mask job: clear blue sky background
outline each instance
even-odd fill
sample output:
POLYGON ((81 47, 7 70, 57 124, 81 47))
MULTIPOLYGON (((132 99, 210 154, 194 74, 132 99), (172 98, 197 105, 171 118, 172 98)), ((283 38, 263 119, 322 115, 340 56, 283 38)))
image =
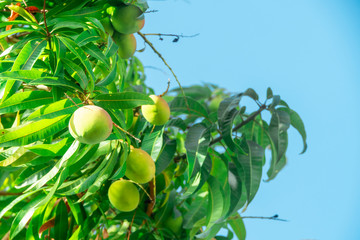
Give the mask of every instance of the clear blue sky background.
MULTIPOLYGON (((360 193, 359 189, 360 177, 360 137, 360 96, 360 2, 353 0, 252 0, 233 0, 225 1, 205 0, 169 1, 149 1, 150 7, 160 12, 146 14, 146 25, 143 32, 191 34, 200 33, 199 37, 180 39, 179 43, 173 44, 170 37, 160 42, 157 37, 150 38, 177 74, 183 85, 199 84, 203 82, 211 82, 235 92, 241 92, 252 86, 264 99, 267 86, 271 86, 275 94, 279 94, 301 115, 305 123, 308 135, 308 151, 303 155, 298 154, 302 148, 300 136, 292 129, 289 138, 288 164, 275 180, 269 183, 262 183, 255 199, 244 214, 250 216, 270 216, 277 214, 290 222, 283 222, 263 220, 246 220, 248 240, 302 240, 306 239, 327 240, 360 240, 359 218, 360 214, 360 193)), ((147 68, 148 83, 159 93, 165 90, 167 78, 172 76, 147 68)), ((144 53, 136 53, 146 66, 153 66, 168 71, 148 46, 144 53)), ((137 48, 142 48, 143 44, 140 40, 137 48)), ((171 86, 176 87, 174 80, 171 86)))

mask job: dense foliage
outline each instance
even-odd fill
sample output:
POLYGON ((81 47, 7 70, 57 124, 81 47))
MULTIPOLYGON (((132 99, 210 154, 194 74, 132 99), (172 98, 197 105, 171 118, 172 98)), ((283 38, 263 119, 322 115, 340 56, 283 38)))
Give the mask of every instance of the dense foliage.
MULTIPOLYGON (((135 41, 131 31, 141 29, 148 6, 144 0, 133 1, 117 0, 63 0, 44 1, 36 0, 18 1, 2 0, 0 4, 1 29, 0 36, 1 52, 0 61, 0 237, 7 239, 199 239, 223 238, 215 236, 222 228, 229 229, 227 239, 232 239, 235 235, 240 239, 245 239, 245 229, 239 210, 245 210, 255 196, 262 180, 265 163, 271 161, 267 170, 267 181, 272 180, 286 164, 286 152, 288 144, 288 130, 291 125, 301 133, 306 151, 306 135, 303 123, 297 113, 269 89, 263 102, 252 88, 234 96, 213 85, 199 85, 173 89, 162 96, 170 106, 171 119, 162 125, 151 125, 143 116, 141 106, 154 104, 153 89, 146 85, 144 69, 141 61, 133 55, 135 41), (87 105, 96 105, 106 110, 114 126, 106 140, 93 144, 85 144, 78 135, 69 132, 69 120, 76 110, 87 105), (145 183, 129 179, 131 175, 127 169, 127 162, 141 157, 129 157, 133 150, 139 148, 145 151, 155 163, 155 177, 145 183), (132 5, 136 11, 142 13, 131 27, 118 24, 116 29, 111 28, 111 23, 123 17, 114 17, 119 8, 128 7, 123 3, 132 5), (127 189, 129 196, 135 199, 135 211, 114 196, 121 189, 127 189), (240 102, 243 98, 250 98, 258 105, 258 109, 251 113, 240 102), (272 117, 266 121, 261 117, 266 110, 272 117), (114 192, 112 202, 109 201, 108 192, 114 192), (125 204, 130 211, 118 211, 125 204), (131 30, 121 33, 123 28, 131 30)), ((130 167, 141 170, 145 163, 130 167)), ((145 40, 146 36, 140 33, 138 39, 145 40)))

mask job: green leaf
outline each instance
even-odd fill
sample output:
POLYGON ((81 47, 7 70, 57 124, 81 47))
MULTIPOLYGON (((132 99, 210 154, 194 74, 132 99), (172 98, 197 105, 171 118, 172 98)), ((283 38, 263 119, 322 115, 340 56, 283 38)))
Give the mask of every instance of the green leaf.
POLYGON ((185 212, 184 219, 183 228, 187 229, 191 229, 197 221, 198 221, 202 218, 207 215, 206 208, 207 198, 205 197, 200 197, 196 199, 195 199, 189 207, 189 208, 186 213, 185 212))
POLYGON ((90 29, 88 30, 83 32, 76 38, 75 42, 81 47, 91 42, 95 42, 101 39, 101 38, 95 29, 90 29))
POLYGON ((72 145, 69 148, 64 155, 47 174, 40 179, 36 182, 31 185, 25 192, 29 192, 32 189, 36 190, 40 188, 46 184, 47 182, 55 177, 65 163, 73 158, 75 158, 80 146, 80 144, 78 141, 74 141, 72 145))
POLYGON ((249 96, 251 98, 256 101, 259 100, 259 96, 258 95, 255 91, 254 89, 250 88, 248 88, 244 93, 243 95, 245 96, 249 96))
POLYGON ((292 126, 298 131, 302 138, 303 142, 303 147, 304 145, 302 152, 299 154, 302 154, 306 152, 307 146, 306 139, 307 137, 304 124, 301 118, 298 114, 298 113, 291 109, 287 108, 278 108, 277 110, 283 111, 287 112, 290 116, 290 121, 292 126))
POLYGON ((50 144, 41 144, 27 147, 25 148, 29 150, 32 152, 36 153, 37 155, 44 156, 49 156, 53 157, 58 156, 63 156, 69 146, 70 140, 70 138, 65 138, 67 139, 62 139, 61 141, 54 143, 56 142, 54 142, 50 144))
POLYGON ((64 12, 61 13, 56 16, 58 17, 62 17, 62 18, 66 17, 77 18, 92 17, 96 18, 101 19, 102 13, 102 12, 106 6, 104 5, 99 5, 95 7, 91 7, 83 8, 79 10, 72 10, 64 12))
POLYGON ((91 66, 86 55, 79 45, 76 44, 72 39, 64 37, 61 37, 59 36, 60 41, 63 42, 66 47, 80 60, 85 67, 87 71, 90 75, 93 81, 95 81, 96 78, 95 77, 91 66))
POLYGON ((110 69, 110 65, 108 60, 106 56, 105 56, 101 50, 92 43, 89 43, 81 47, 85 52, 98 60, 103 63, 108 68, 106 69, 110 69))
POLYGON ((68 99, 64 99, 44 106, 38 109, 29 115, 26 120, 30 121, 45 119, 50 119, 61 116, 69 114, 72 114, 78 107, 82 107, 83 105, 81 102, 81 100, 77 98, 73 98, 72 101, 68 99))
POLYGON ((157 131, 150 133, 146 133, 142 142, 141 149, 145 151, 150 155, 153 160, 156 160, 159 155, 160 154, 163 143, 163 138, 164 128, 162 128, 158 131, 157 131))
POLYGON ((247 193, 247 204, 250 204, 254 197, 259 187, 261 181, 262 173, 262 164, 265 152, 265 150, 259 145, 251 141, 246 141, 249 149, 249 154, 247 155, 238 154, 238 160, 244 170, 245 176, 244 176, 247 193))
POLYGON ((188 180, 192 177, 194 169, 196 162, 198 162, 200 168, 203 164, 205 160, 210 142, 210 133, 209 128, 205 125, 201 123, 200 124, 196 124, 191 127, 188 132, 186 138, 185 142, 185 146, 187 153, 187 157, 189 165, 188 168, 188 180))
POLYGON ((10 232, 10 238, 13 239, 16 235, 20 233, 20 232, 25 226, 32 216, 37 208, 38 208, 40 203, 44 200, 46 196, 42 194, 34 198, 21 209, 16 216, 12 224, 10 232))
POLYGON ((25 193, 22 194, 15 199, 13 201, 0 211, 0 220, 4 215, 6 213, 14 207, 14 206, 22 201, 28 197, 36 193, 37 192, 39 192, 37 191, 39 190, 25 193))
POLYGON ((210 176, 207 181, 208 183, 209 198, 208 203, 207 217, 206 230, 203 232, 207 232, 213 226, 222 218, 223 214, 224 198, 224 194, 222 190, 222 188, 220 184, 216 178, 212 176, 210 176))
POLYGON ((155 161, 156 171, 156 175, 159 175, 162 171, 166 169, 173 160, 176 150, 176 140, 174 139, 172 140, 168 138, 168 137, 164 135, 164 139, 163 141, 164 143, 160 151, 156 160, 155 161))
POLYGON ((229 220, 228 221, 229 224, 233 230, 235 234, 239 240, 245 240, 246 238, 246 231, 245 226, 243 220, 239 214, 236 214, 229 220))
POLYGON ((43 72, 36 69, 32 69, 34 70, 23 70, 9 71, 1 73, 0 74, 0 82, 3 81, 15 80, 24 81, 22 82, 28 83, 35 80, 50 79, 56 80, 58 78, 48 76, 43 72))
POLYGON ((271 88, 269 87, 267 90, 267 99, 271 99, 273 96, 273 92, 271 88))
POLYGON ((16 28, 12 29, 5 31, 0 32, 0 39, 4 38, 10 35, 23 32, 29 32, 34 31, 34 29, 26 28, 16 28))
POLYGON ((101 187, 104 182, 110 178, 110 176, 113 171, 115 166, 118 161, 118 157, 120 152, 120 148, 118 146, 112 153, 109 159, 107 164, 101 171, 96 179, 93 183, 89 188, 86 193, 79 201, 84 201, 89 197, 97 192, 101 187))
POLYGON ((44 39, 40 40, 42 41, 38 41, 34 40, 27 43, 18 55, 16 59, 12 68, 12 71, 19 70, 31 70, 33 66, 37 60, 44 50, 47 45, 47 41, 44 39))
POLYGON ((208 113, 205 107, 195 100, 189 97, 185 97, 181 96, 183 97, 177 97, 172 100, 169 105, 171 112, 180 113, 191 114, 202 117, 208 119, 208 113), (189 108, 190 109, 187 108, 186 101, 187 101, 189 108))
POLYGON ((35 108, 42 105, 47 104, 52 102, 52 94, 48 92, 42 91, 28 91, 24 92, 20 92, 13 95, 6 100, 0 104, 0 114, 15 112, 20 110, 29 109, 35 108))
POLYGON ((117 53, 119 47, 114 42, 111 37, 112 36, 108 36, 107 45, 106 51, 105 52, 105 56, 108 58, 112 57, 115 53, 117 53))
POLYGON ((54 234, 55 232, 55 239, 67 239, 68 221, 68 215, 67 208, 64 202, 61 200, 57 206, 56 210, 55 219, 54 234))
POLYGON ((218 118, 219 128, 222 134, 222 137, 227 146, 229 147, 231 151, 235 152, 238 151, 243 154, 245 154, 245 152, 242 148, 241 146, 234 142, 233 137, 232 139, 233 131, 233 122, 235 118, 239 113, 238 107, 242 96, 242 94, 238 95, 224 99, 220 104, 218 111, 218 118))
POLYGON ((66 70, 80 85, 82 89, 86 89, 87 86, 89 81, 83 69, 73 62, 72 61, 65 58, 61 59, 61 61, 63 64, 66 70))
POLYGON ((66 127, 70 115, 63 115, 52 119, 45 119, 35 122, 30 123, 26 125, 22 125, 17 128, 13 129, 9 129, 7 133, 0 135, 0 147, 19 146, 26 145, 33 142, 40 140, 53 135, 66 127))
POLYGON ((7 7, 11 10, 17 13, 24 18, 27 22, 34 23, 36 22, 36 20, 33 15, 32 15, 26 10, 20 6, 16 5, 8 5, 7 7))
POLYGON ((141 93, 133 92, 121 92, 123 93, 107 94, 100 94, 96 96, 93 100, 94 104, 98 105, 101 107, 113 109, 123 109, 134 108, 143 105, 152 105, 153 103, 152 99, 148 97, 149 96, 141 93))
POLYGON ((59 22, 54 25, 52 30, 51 33, 55 34, 62 31, 58 31, 59 29, 66 28, 76 29, 79 28, 84 29, 88 28, 87 24, 82 22, 70 21, 71 20, 67 21, 63 21, 59 22))
POLYGON ((110 73, 103 79, 101 80, 97 83, 95 84, 98 86, 106 86, 110 84, 116 79, 117 75, 117 60, 118 58, 116 57, 114 62, 113 63, 110 73))

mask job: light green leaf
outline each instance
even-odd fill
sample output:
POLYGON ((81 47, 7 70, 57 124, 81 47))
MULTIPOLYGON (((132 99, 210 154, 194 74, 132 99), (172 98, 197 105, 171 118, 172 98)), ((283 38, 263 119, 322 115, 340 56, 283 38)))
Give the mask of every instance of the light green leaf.
POLYGON ((243 220, 239 214, 237 214, 232 217, 231 218, 228 222, 231 227, 233 230, 235 234, 239 240, 245 240, 246 238, 246 231, 245 226, 243 220))
POLYGON ((61 130, 67 126, 67 122, 70 115, 64 115, 51 119, 45 119, 35 122, 30 123, 26 125, 22 125, 17 128, 13 129, 9 129, 9 131, 2 135, 0 135, 0 147, 19 146, 26 145, 33 142, 40 140, 53 135, 61 130))
POLYGON ((134 108, 143 105, 152 105, 153 103, 152 99, 148 97, 148 95, 142 93, 132 92, 121 92, 123 93, 107 94, 101 94, 96 96, 93 100, 95 104, 105 108, 123 109, 134 108))
POLYGON ((69 59, 64 58, 60 60, 63 64, 66 70, 80 85, 82 89, 86 89, 87 86, 89 81, 83 69, 69 59))
POLYGON ((183 97, 177 97, 172 100, 169 105, 171 112, 179 113, 192 114, 208 119, 208 113, 205 107, 195 100, 189 97, 185 97, 181 96, 183 97), (187 107, 186 102, 186 100, 189 106, 189 110, 187 107))
POLYGON ((28 91, 24 92, 20 92, 13 95, 6 100, 0 104, 0 114, 15 112, 21 110, 28 109, 32 109, 42 105, 47 104, 52 102, 52 94, 48 92, 42 91, 28 91))

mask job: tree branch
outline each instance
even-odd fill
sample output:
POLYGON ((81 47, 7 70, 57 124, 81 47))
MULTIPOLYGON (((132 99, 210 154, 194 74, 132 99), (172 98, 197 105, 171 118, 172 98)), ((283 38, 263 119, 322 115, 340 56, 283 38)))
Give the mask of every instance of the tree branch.
MULTIPOLYGON (((288 220, 284 219, 277 218, 279 217, 276 213, 276 215, 270 217, 254 216, 246 216, 242 217, 240 216, 241 219, 259 219, 270 220, 281 221, 288 222, 288 220)), ((237 219, 240 217, 235 217, 233 218, 229 218, 232 219, 237 219)))
MULTIPOLYGON (((251 121, 255 119, 257 115, 259 115, 262 111, 266 109, 268 107, 265 105, 261 105, 259 109, 248 117, 248 118, 236 126, 234 127, 232 131, 234 132, 236 131, 251 121)), ((220 135, 220 136, 212 140, 209 145, 211 146, 212 145, 222 140, 222 135, 220 135)))
POLYGON ((21 193, 14 193, 10 192, 0 191, 0 196, 17 196, 23 194, 21 193))

